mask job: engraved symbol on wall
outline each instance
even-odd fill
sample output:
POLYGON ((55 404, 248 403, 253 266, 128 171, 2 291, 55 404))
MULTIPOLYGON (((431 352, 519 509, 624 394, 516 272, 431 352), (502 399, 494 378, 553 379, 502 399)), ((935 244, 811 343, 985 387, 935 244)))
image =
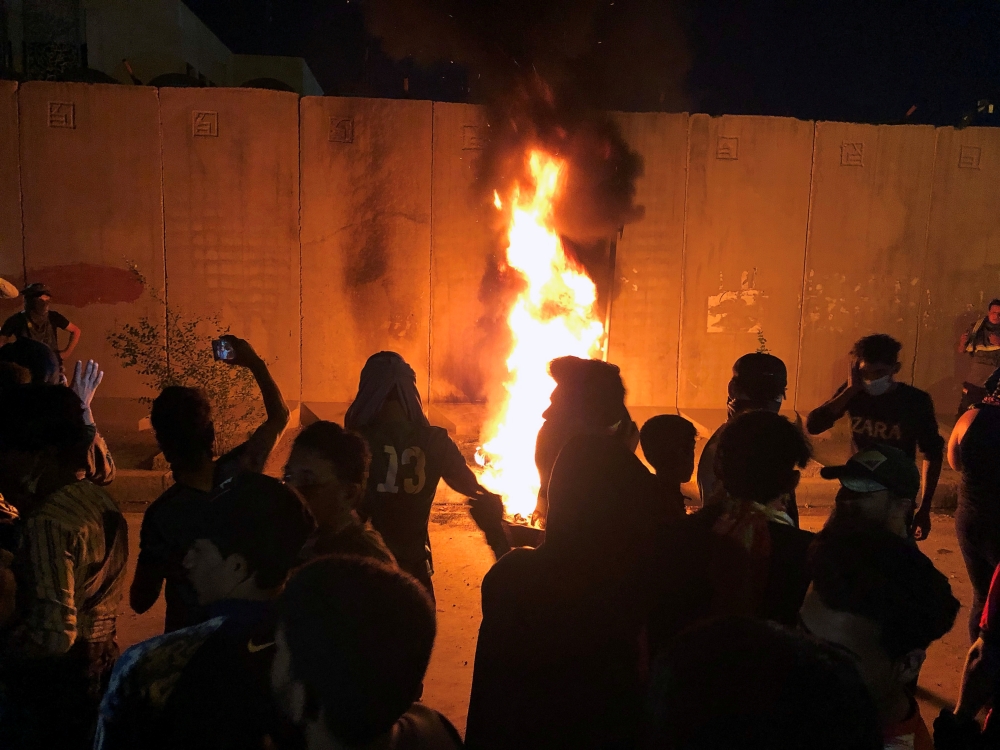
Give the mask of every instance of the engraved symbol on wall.
POLYGON ((841 147, 841 166, 854 166, 859 167, 864 166, 864 144, 861 142, 844 142, 841 147))
POLYGON ((354 122, 352 118, 330 117, 330 124, 329 141, 341 143, 353 143, 354 137, 354 122))
POLYGON ((472 125, 464 125, 462 132, 463 137, 462 144, 462 150, 482 150, 485 145, 485 136, 480 126, 472 125))
POLYGON ((49 101, 47 107, 47 122, 49 127, 75 129, 75 106, 73 103, 61 102, 55 102, 49 101))
POLYGON ((218 137, 218 112, 212 111, 192 111, 192 134, 196 137, 218 137))
POLYGON ((739 137, 731 137, 719 136, 717 144, 716 158, 719 160, 738 160, 739 152, 739 137))
POLYGON ((973 146, 961 146, 958 164, 958 168, 975 169, 980 169, 981 159, 981 148, 973 146))

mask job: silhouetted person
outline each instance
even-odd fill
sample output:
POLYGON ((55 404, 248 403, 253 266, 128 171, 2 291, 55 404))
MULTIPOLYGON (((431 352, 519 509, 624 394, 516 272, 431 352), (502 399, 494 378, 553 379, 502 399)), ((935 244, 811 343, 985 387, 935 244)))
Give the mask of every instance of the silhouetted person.
POLYGON ((754 748, 773 750, 883 750, 876 711, 849 656, 814 639, 771 624, 746 618, 731 617, 713 620, 686 631, 676 639, 655 663, 647 707, 646 731, 642 747, 652 750, 740 750, 754 748))
POLYGON ((989 712, 984 727, 980 729, 977 717, 985 708, 998 705, 1000 697, 1000 566, 993 576, 977 630, 977 636, 969 650, 964 667, 959 696, 953 711, 944 708, 934 724, 935 747, 941 750, 986 750, 1000 746, 1000 723, 995 709, 989 712))
POLYGON ((819 434, 832 428, 836 421, 846 414, 850 420, 853 452, 860 453, 878 444, 884 444, 899 449, 915 462, 918 446, 924 457, 922 475, 923 492, 912 522, 913 535, 919 540, 927 538, 931 529, 930 510, 943 462, 944 440, 940 435, 931 397, 926 392, 894 379, 901 369, 899 358, 901 344, 887 334, 874 334, 858 340, 851 351, 851 362, 848 380, 828 402, 810 412, 807 419, 807 429, 810 434, 819 434))
POLYGON ((246 341, 233 336, 225 336, 236 355, 229 365, 247 367, 253 375, 261 391, 267 417, 246 442, 215 460, 215 431, 210 404, 203 392, 194 388, 171 386, 163 390, 152 404, 151 420, 158 444, 171 468, 174 484, 146 509, 140 533, 140 547, 136 570, 130 591, 130 604, 135 613, 145 613, 156 602, 165 583, 166 612, 165 633, 200 621, 205 617, 181 563, 200 526, 200 515, 211 492, 226 480, 243 472, 262 472, 268 457, 288 422, 289 411, 276 384, 263 361, 246 341))
POLYGON ((435 637, 434 605, 423 588, 410 576, 366 558, 330 556, 320 558, 302 567, 290 580, 279 602, 279 619, 271 677, 272 689, 286 715, 305 733, 308 750, 367 748, 374 750, 454 750, 462 746, 458 733, 443 715, 415 701, 419 697, 435 637))
POLYGON ((981 318, 961 336, 958 347, 959 354, 967 354, 972 360, 970 371, 963 385, 962 397, 958 409, 958 418, 971 406, 982 401, 992 391, 987 386, 987 382, 996 369, 1000 366, 1000 299, 993 299, 988 304, 987 315, 981 318))
POLYGON ((638 429, 625 407, 625 389, 618 366, 602 361, 566 356, 552 360, 549 364, 549 372, 556 384, 550 397, 550 406, 543 414, 544 421, 536 439, 535 460, 540 479, 540 488, 533 520, 545 520, 548 505, 547 494, 552 467, 563 446, 574 436, 580 434, 616 435, 633 452, 638 443, 638 429))
POLYGON ((930 750, 933 746, 911 691, 930 645, 950 631, 960 606, 945 575, 936 570, 932 562, 911 543, 876 526, 850 523, 833 525, 817 535, 810 557, 812 583, 801 609, 800 622, 802 628, 852 655, 878 710, 886 747, 912 747, 916 750, 930 750))
POLYGON ((955 520, 956 532, 974 594, 969 614, 970 640, 975 641, 979 633, 979 623, 993 574, 1000 562, 1000 374, 995 374, 986 382, 990 388, 987 396, 964 412, 955 425, 948 443, 948 459, 951 467, 962 474, 955 520))
POLYGON ((372 451, 370 479, 360 511, 380 534, 401 568, 421 582, 433 598, 432 565, 428 526, 431 507, 440 480, 469 499, 473 518, 485 533, 487 542, 498 558, 510 548, 501 524, 503 506, 500 497, 481 486, 456 445, 443 428, 432 427, 423 412, 414 370, 395 352, 381 352, 369 358, 362 371, 357 395, 345 417, 345 428, 363 435, 372 451))
POLYGON ((299 734, 284 717, 270 691, 270 669, 275 656, 276 599, 315 524, 299 495, 275 478, 248 472, 231 479, 206 503, 200 530, 183 563, 201 606, 208 608, 207 621, 138 643, 121 656, 102 706, 95 750, 161 747, 220 750, 264 747, 264 739, 270 737, 278 747, 294 746, 299 734))
POLYGON ((653 466, 661 498, 673 516, 682 517, 686 514, 685 502, 687 498, 682 494, 681 485, 689 481, 694 470, 694 464, 697 430, 691 422, 677 415, 661 415, 650 418, 643 426, 640 432, 640 443, 647 462, 653 466))
POLYGON ((51 292, 45 284, 33 283, 23 288, 24 309, 8 318, 0 327, 0 344, 7 343, 17 339, 25 338, 41 342, 48 346, 58 358, 60 363, 70 358, 79 341, 81 334, 80 328, 69 321, 66 317, 50 308, 51 292), (66 330, 69 335, 69 341, 65 348, 60 347, 58 339, 58 330, 66 330))
POLYGON ((545 541, 536 549, 516 549, 507 554, 489 571, 482 584, 483 617, 478 640, 465 743, 475 750, 497 748, 610 748, 635 746, 642 700, 644 651, 640 643, 646 616, 643 572, 649 560, 652 533, 664 515, 655 481, 636 456, 614 435, 577 435, 563 448, 553 467, 549 490, 549 513, 545 541))
POLYGON ((801 469, 810 457, 809 445, 801 431, 784 417, 771 411, 748 411, 733 417, 720 436, 717 461, 724 492, 723 499, 666 529, 651 568, 660 573, 653 578, 658 594, 651 630, 655 647, 662 646, 691 623, 713 616, 728 615, 756 616, 792 626, 808 586, 806 558, 813 534, 797 528, 785 511, 785 499, 798 483, 801 469))
POLYGON ((344 430, 339 424, 318 420, 306 427, 295 439, 284 473, 284 481, 300 493, 317 522, 317 529, 303 550, 303 559, 332 554, 366 556, 395 567, 395 560, 377 531, 359 520, 355 510, 365 494, 371 457, 367 444, 361 436, 344 430))
MULTIPOLYGON (((727 409, 727 422, 745 411, 758 410, 778 412, 785 397, 787 385, 787 369, 782 360, 770 354, 754 352, 742 356, 733 364, 733 374, 728 386, 727 409)), ((703 508, 724 498, 716 460, 717 446, 727 423, 723 423, 710 437, 704 448, 699 462, 697 479, 703 508)), ((798 520, 797 505, 792 491, 787 507, 789 515, 797 526, 798 520)))
POLYGON ((0 748, 89 748, 98 705, 118 652, 115 623, 124 586, 128 543, 126 521, 116 504, 103 490, 81 476, 85 467, 88 437, 81 400, 69 388, 41 383, 6 389, 0 400, 0 492, 17 507, 23 526, 14 564, 19 584, 20 610, 16 626, 3 643, 0 748))
POLYGON ((84 408, 84 417, 89 435, 89 445, 84 476, 94 483, 103 486, 111 484, 116 476, 116 466, 106 442, 99 432, 92 411, 92 401, 103 379, 103 374, 97 362, 89 360, 86 365, 79 361, 75 365, 71 381, 66 380, 59 361, 50 348, 41 342, 26 338, 21 338, 0 348, 0 362, 8 362, 25 368, 31 373, 31 382, 68 385, 82 401, 84 408))

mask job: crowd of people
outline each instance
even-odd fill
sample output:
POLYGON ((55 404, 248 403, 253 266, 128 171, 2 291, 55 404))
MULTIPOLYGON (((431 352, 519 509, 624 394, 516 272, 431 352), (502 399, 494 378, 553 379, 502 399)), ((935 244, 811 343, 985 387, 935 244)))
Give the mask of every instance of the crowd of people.
POLYGON ((61 355, 43 340, 19 334, 0 353, 0 748, 267 748, 476 749, 511 748, 894 748, 974 748, 995 746, 1000 727, 979 718, 1000 687, 1000 516, 994 436, 1000 437, 1000 371, 967 406, 947 443, 947 459, 963 478, 957 525, 976 598, 969 625, 972 644, 956 706, 942 711, 931 732, 919 712, 914 691, 929 646, 951 630, 960 608, 948 580, 915 545, 931 533, 930 509, 946 450, 928 393, 898 381, 900 344, 880 333, 856 342, 847 382, 801 425, 779 414, 788 383, 785 364, 771 354, 749 353, 734 364, 725 423, 710 438, 695 467, 697 428, 681 416, 664 414, 636 426, 625 406, 625 386, 617 366, 564 356, 549 365, 556 384, 535 448, 542 487, 533 519, 545 532, 537 548, 511 548, 501 498, 483 487, 446 431, 428 424, 411 366, 392 351, 370 357, 343 425, 319 420, 296 432, 281 480, 264 474, 265 463, 288 426, 289 411, 265 364, 246 340, 224 337, 234 355, 221 366, 248 367, 260 389, 267 417, 239 447, 217 457, 211 404, 195 387, 166 387, 152 403, 151 423, 174 483, 144 511, 137 550, 129 550, 126 518, 104 487, 114 479, 115 463, 92 418, 91 402, 104 376, 95 362, 79 363, 67 378, 61 355), (462 495, 497 560, 482 581, 482 612, 464 741, 447 718, 419 701, 437 630, 429 513, 441 480, 462 495), (819 534, 800 529, 795 491, 813 452, 807 435, 827 431, 846 414, 854 443, 851 460, 820 472, 838 487, 835 510, 819 534), (115 620, 125 597, 137 614, 165 598, 163 633, 119 653, 115 620), (697 510, 682 489, 696 471, 702 502, 697 510), (128 555, 137 554, 134 576, 127 581, 128 555))

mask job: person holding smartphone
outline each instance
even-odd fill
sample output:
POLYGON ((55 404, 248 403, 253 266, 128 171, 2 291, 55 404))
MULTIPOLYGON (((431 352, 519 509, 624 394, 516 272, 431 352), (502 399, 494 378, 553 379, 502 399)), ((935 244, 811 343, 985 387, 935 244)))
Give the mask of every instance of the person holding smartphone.
POLYGON ((204 617, 182 563, 184 556, 197 534, 203 508, 210 494, 227 480, 243 472, 262 473, 267 459, 288 423, 289 411, 280 391, 263 361, 248 342, 229 334, 213 342, 215 357, 227 365, 248 368, 254 376, 263 398, 267 418, 245 442, 221 457, 215 458, 215 430, 209 401, 201 390, 182 386, 166 387, 152 404, 151 420, 158 444, 171 468, 175 483, 150 505, 144 515, 140 535, 140 549, 135 576, 130 591, 130 605, 139 615, 149 610, 157 600, 164 585, 167 606, 165 632, 196 624, 204 617))

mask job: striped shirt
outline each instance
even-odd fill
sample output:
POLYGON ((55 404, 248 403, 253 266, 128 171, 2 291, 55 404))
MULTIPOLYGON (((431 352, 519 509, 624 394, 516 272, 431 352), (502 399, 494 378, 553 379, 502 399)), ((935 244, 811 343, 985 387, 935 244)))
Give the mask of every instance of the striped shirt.
POLYGON ((26 584, 23 600, 25 636, 45 653, 55 655, 65 654, 78 639, 91 642, 105 641, 114 636, 117 612, 125 584, 125 567, 123 558, 127 556, 127 542, 114 545, 116 532, 127 540, 126 522, 117 505, 103 490, 85 479, 65 486, 45 498, 26 519, 20 552, 21 564, 26 584), (103 595, 91 600, 104 587, 103 595), (114 578, 105 582, 106 573, 114 578))

